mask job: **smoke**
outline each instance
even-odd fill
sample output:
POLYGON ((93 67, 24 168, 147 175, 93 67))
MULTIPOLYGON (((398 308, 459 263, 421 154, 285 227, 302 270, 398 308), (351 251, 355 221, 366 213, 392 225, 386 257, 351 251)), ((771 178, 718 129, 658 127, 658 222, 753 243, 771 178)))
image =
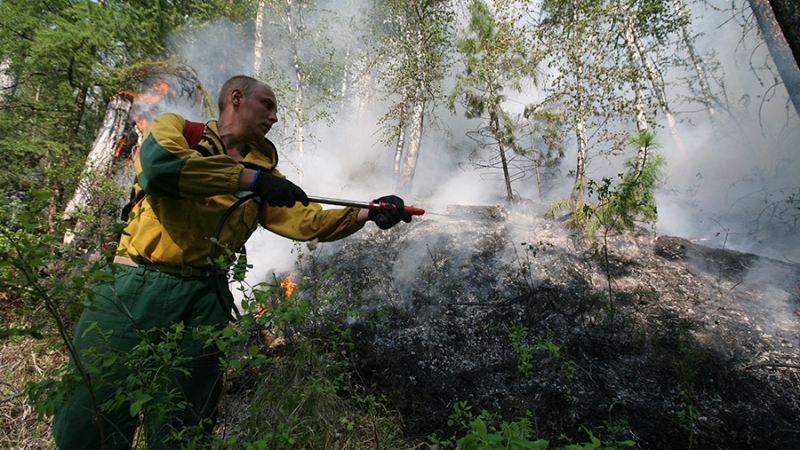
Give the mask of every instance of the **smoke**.
MULTIPOLYGON (((720 66, 732 116, 720 107, 717 112, 719 127, 715 133, 706 112, 693 103, 676 108, 684 153, 673 144, 666 129, 656 129, 668 165, 665 180, 657 195, 659 212, 658 233, 685 237, 705 245, 730 248, 800 261, 800 241, 790 214, 764 213, 770 203, 792 206, 782 202, 798 185, 797 143, 800 139, 800 121, 788 102, 788 96, 782 85, 777 85, 766 70, 753 71, 754 61, 771 62, 766 47, 759 44, 753 31, 743 38, 741 28, 728 12, 709 10, 692 26, 701 33, 696 44, 703 56, 714 55, 720 66)), ((311 195, 367 201, 393 192, 394 148, 381 142, 379 122, 388 105, 371 103, 372 109, 363 109, 359 98, 349 98, 330 107, 334 125, 319 123, 310 127, 302 156, 296 152, 296 145, 286 139, 292 134, 280 128, 286 121, 280 121, 268 137, 278 143, 281 159, 279 169, 311 195)), ((475 145, 464 133, 477 127, 477 123, 440 109, 436 114, 441 122, 426 127, 412 194, 405 201, 442 214, 449 205, 492 205, 501 203, 505 195, 504 183, 464 164, 475 145)), ((228 77, 238 74, 253 75, 252 32, 241 26, 222 22, 184 32, 174 38, 173 45, 197 73, 208 91, 214 94, 228 77)), ((252 283, 271 279, 270 274, 290 272, 303 247, 262 230, 255 233, 248 244, 248 259, 254 265, 247 280, 252 283)), ((550 181, 542 207, 569 193, 573 179, 569 172, 574 165, 574 155, 564 157, 561 180, 550 181)), ((618 163, 597 158, 590 162, 590 179, 620 171, 618 163)), ((513 186, 523 198, 538 199, 538 188, 534 177, 513 186)), ((352 45, 351 29, 345 27, 338 35, 329 27, 331 44, 352 45)), ((193 120, 207 120, 195 105, 179 105, 175 111, 193 120)), ((670 88, 671 99, 687 94, 670 88)), ((284 108, 292 99, 278 97, 279 104, 284 108)), ((358 10, 354 3, 348 3, 352 15, 358 10)))
MULTIPOLYGON (((690 111, 691 105, 683 105, 679 127, 687 151, 682 155, 672 144, 666 132, 659 132, 668 164, 665 182, 657 197, 659 210, 658 228, 661 234, 677 235, 713 247, 725 247, 772 257, 800 261, 800 241, 795 222, 798 210, 786 201, 800 188, 796 174, 800 172, 796 155, 800 138, 800 121, 791 105, 785 88, 775 76, 769 51, 753 29, 745 34, 734 14, 728 11, 695 10, 694 30, 701 32, 696 41, 699 51, 711 63, 715 59, 721 64, 717 76, 724 75, 725 97, 729 104, 716 106, 716 131, 712 128, 707 110, 690 111)), ((719 83, 714 90, 722 94, 719 83)))

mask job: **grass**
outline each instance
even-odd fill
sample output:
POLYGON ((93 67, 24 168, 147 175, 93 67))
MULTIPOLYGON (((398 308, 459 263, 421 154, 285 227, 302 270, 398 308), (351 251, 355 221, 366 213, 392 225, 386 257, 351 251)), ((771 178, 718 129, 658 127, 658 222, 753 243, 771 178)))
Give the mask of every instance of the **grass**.
MULTIPOLYGON (((302 336, 287 339, 278 349, 262 345, 262 351, 273 358, 254 372, 229 372, 222 406, 223 414, 218 427, 218 436, 223 442, 235 438, 236 444, 226 448, 279 449, 283 448, 330 449, 366 448, 401 449, 420 448, 418 443, 408 442, 402 434, 403 420, 355 382, 341 351, 335 351, 323 341, 302 336)), ((67 363, 66 352, 52 344, 58 341, 52 337, 41 339, 26 336, 0 340, 0 447, 18 450, 54 448, 50 417, 39 418, 24 393, 27 384, 38 382, 52 375, 67 363)))
POLYGON ((53 448, 49 417, 39 420, 35 410, 29 403, 23 392, 28 382, 36 382, 53 373, 67 362, 65 353, 47 345, 45 340, 38 340, 31 337, 20 337, 20 338, 0 340, 0 448, 19 450, 53 448))

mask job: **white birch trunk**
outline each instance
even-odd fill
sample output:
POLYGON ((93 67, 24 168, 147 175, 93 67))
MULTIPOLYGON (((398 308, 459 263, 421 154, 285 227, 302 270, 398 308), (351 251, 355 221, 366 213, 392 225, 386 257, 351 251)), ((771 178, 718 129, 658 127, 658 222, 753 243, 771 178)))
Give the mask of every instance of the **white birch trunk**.
POLYGON ((11 92, 14 84, 14 79, 8 72, 10 61, 7 59, 4 60, 0 61, 0 107, 5 108, 5 101, 8 96, 11 92))
POLYGON ((586 129, 586 100, 585 88, 583 85, 583 66, 579 61, 576 71, 576 75, 578 88, 576 106, 575 132, 577 144, 577 158, 575 182, 571 196, 572 200, 576 200, 583 197, 585 190, 586 172, 586 168, 588 156, 588 139, 586 129))
POLYGON ((668 127, 673 140, 681 155, 685 154, 685 148, 678 132, 674 115, 671 111, 667 98, 663 78, 655 64, 649 56, 641 40, 638 30, 634 30, 634 41, 645 70, 652 89, 658 100, 659 106, 667 121, 668 127))
POLYGON ((264 10, 265 4, 263 0, 259 0, 256 7, 255 27, 254 38, 254 74, 260 73, 263 59, 263 46, 264 16, 264 10))
POLYGON ((304 132, 304 111, 302 107, 303 95, 303 75, 300 66, 300 57, 298 48, 296 44, 298 39, 297 37, 298 33, 297 27, 294 22, 293 10, 294 0, 288 0, 287 23, 289 35, 292 40, 292 60, 295 76, 295 93, 294 106, 296 117, 296 139, 298 155, 302 158, 304 154, 304 132))
MULTIPOLYGON (((704 62, 701 57, 697 54, 691 34, 687 24, 681 28, 681 38, 689 53, 691 61, 696 71, 701 94, 701 101, 706 108, 713 127, 716 133, 718 128, 715 124, 716 118, 716 113, 713 102, 715 96, 712 94, 704 66, 704 62)), ((676 15, 679 20, 683 20, 685 15, 683 0, 673 0, 673 5, 676 15)))
MULTIPOLYGON (((63 240, 64 244, 81 246, 85 244, 76 240, 76 235, 85 230, 85 224, 75 217, 77 212, 99 206, 109 201, 108 193, 100 192, 95 184, 97 180, 113 178, 117 188, 130 189, 134 176, 133 163, 143 136, 137 125, 130 118, 133 101, 132 97, 126 94, 116 94, 108 103, 103 123, 89 153, 79 184, 67 206, 63 215, 64 220, 71 220, 75 222, 73 228, 65 233, 63 240)), ((126 198, 122 196, 113 200, 121 207, 126 198)), ((101 210, 94 212, 96 217, 110 217, 101 210)))
POLYGON ((404 160, 400 178, 399 191, 404 195, 410 195, 422 141, 425 102, 424 97, 424 88, 420 86, 415 97, 409 122, 408 142, 405 160, 404 160))
POLYGON ((80 208, 90 205, 92 198, 92 185, 94 179, 111 177, 115 174, 116 151, 124 135, 126 126, 129 121, 130 113, 133 102, 127 95, 119 94, 111 98, 108 104, 102 125, 89 154, 86 161, 85 168, 78 186, 72 198, 68 203, 65 210, 65 218, 69 216, 80 208))
POLYGON ((401 119, 401 123, 398 126, 398 135, 394 155, 393 175, 395 187, 399 188, 400 183, 399 183, 402 166, 402 158, 405 147, 406 130, 405 125, 405 121, 401 119))
MULTIPOLYGON (((426 78, 420 74, 420 80, 414 89, 413 103, 411 109, 411 115, 408 122, 408 141, 405 160, 403 161, 401 174, 399 182, 399 191, 404 195, 410 195, 412 190, 413 182, 422 142, 424 119, 424 113, 428 91, 428 87, 425 83, 426 78)), ((419 30, 414 30, 416 42, 415 51, 416 66, 420 73, 425 69, 423 63, 425 54, 424 49, 425 44, 419 30)))
MULTIPOLYGON (((635 45, 634 23, 631 14, 625 13, 625 36, 626 46, 631 65, 633 66, 637 73, 633 80, 633 86, 635 97, 635 107, 637 115, 637 131, 640 133, 649 129, 644 103, 644 93, 642 88, 641 79, 637 72, 643 69, 643 64, 638 50, 635 45)), ((643 145, 637 150, 636 165, 637 174, 642 172, 646 158, 647 146, 643 145)))

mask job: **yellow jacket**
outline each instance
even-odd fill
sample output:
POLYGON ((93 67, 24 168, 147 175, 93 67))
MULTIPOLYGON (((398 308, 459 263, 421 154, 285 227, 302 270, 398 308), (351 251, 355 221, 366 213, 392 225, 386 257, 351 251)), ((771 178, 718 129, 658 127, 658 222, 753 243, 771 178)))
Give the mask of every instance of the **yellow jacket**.
MULTIPOLYGON (((142 190, 147 194, 133 208, 134 217, 130 220, 120 241, 120 253, 138 261, 171 265, 201 267, 209 264, 211 241, 221 217, 237 201, 238 181, 241 172, 245 167, 270 171, 274 175, 285 178, 275 167, 278 161, 277 151, 271 141, 251 142, 244 161, 240 163, 226 155, 215 121, 206 123, 201 142, 191 150, 183 133, 185 119, 175 114, 163 114, 152 122, 143 141, 135 166, 134 188, 137 194, 142 190)), ((348 208, 323 210, 319 204, 311 203, 307 208, 298 202, 294 208, 271 207, 254 199, 241 204, 227 219, 220 233, 219 244, 233 251, 239 250, 259 224, 277 234, 293 240, 305 241, 309 240, 332 241, 348 236, 361 228, 356 220, 358 208, 348 208)))

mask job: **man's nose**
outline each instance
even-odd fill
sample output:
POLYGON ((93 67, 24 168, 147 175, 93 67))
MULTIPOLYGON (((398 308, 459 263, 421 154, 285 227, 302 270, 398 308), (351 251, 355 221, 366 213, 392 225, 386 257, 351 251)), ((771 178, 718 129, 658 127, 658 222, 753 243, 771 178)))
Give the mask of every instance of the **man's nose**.
POLYGON ((277 122, 278 121, 277 112, 275 111, 271 111, 268 115, 268 120, 273 124, 277 122))

